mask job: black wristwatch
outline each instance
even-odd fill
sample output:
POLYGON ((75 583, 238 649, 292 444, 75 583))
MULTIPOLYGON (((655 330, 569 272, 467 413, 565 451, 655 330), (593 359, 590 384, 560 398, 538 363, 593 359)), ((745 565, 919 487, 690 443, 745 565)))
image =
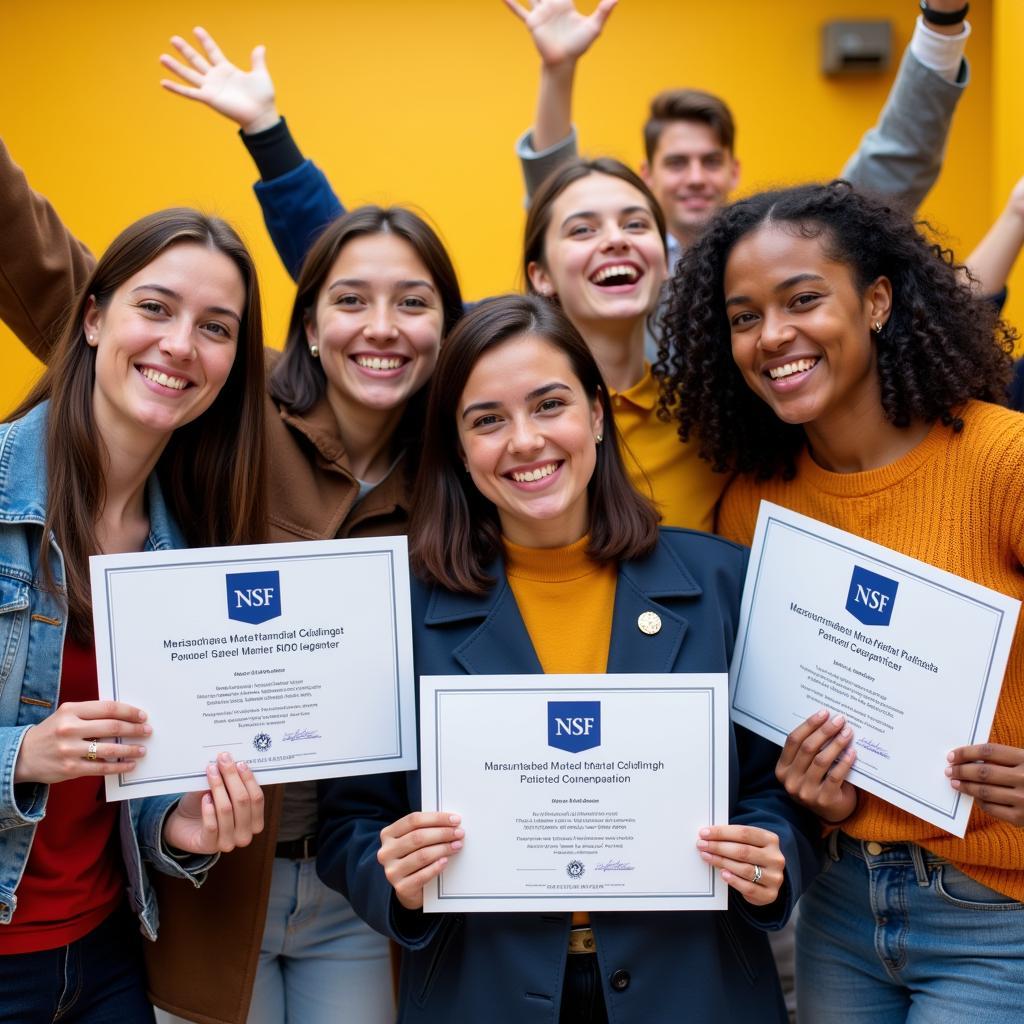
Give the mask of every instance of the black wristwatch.
POLYGON ((929 7, 926 0, 920 0, 920 7, 925 23, 942 26, 950 26, 962 23, 965 19, 969 10, 969 3, 965 3, 963 7, 955 11, 949 12, 937 11, 929 7))

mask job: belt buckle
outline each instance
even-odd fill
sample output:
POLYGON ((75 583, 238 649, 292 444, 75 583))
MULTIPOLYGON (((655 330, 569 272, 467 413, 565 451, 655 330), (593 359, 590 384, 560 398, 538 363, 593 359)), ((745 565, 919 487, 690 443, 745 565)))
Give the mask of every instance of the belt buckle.
POLYGON ((596 942, 592 927, 586 926, 572 928, 569 935, 568 948, 568 954, 587 954, 594 953, 596 949, 596 942))

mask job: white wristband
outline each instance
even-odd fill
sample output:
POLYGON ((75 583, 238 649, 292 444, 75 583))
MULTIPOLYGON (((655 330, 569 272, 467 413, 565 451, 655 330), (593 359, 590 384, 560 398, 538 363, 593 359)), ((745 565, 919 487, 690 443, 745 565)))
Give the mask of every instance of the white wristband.
POLYGON ((956 35, 946 35, 935 31, 926 24, 922 16, 918 16, 910 45, 910 50, 918 61, 950 82, 957 80, 966 42, 971 32, 970 24, 965 21, 960 32, 956 35))

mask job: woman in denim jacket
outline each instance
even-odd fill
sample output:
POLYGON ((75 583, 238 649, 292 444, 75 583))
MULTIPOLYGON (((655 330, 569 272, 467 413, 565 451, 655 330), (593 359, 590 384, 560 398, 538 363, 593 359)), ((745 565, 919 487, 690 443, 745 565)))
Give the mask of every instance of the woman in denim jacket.
POLYGON ((251 772, 222 754, 208 770, 209 792, 112 804, 103 800, 103 775, 133 770, 151 730, 143 710, 98 698, 87 558, 90 554, 260 540, 264 520, 261 417, 263 374, 259 298, 251 259, 234 231, 222 222, 183 208, 150 215, 125 230, 101 258, 74 307, 51 368, 0 432, 0 992, 0 1021, 151 1022, 133 911, 148 939, 156 935, 157 909, 142 866, 144 858, 162 871, 198 882, 217 854, 247 843, 262 827, 262 794, 251 772))

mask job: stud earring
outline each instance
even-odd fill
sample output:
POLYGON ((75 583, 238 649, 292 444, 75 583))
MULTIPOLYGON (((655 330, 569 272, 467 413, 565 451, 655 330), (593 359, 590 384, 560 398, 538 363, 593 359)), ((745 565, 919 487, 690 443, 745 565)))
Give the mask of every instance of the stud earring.
POLYGON ((596 434, 594 439, 596 444, 602 443, 603 439, 603 433, 596 434))
POLYGON ((311 357, 315 359, 319 358, 319 350, 318 345, 314 344, 309 346, 309 350, 311 357))
POLYGON ((877 319, 872 325, 872 329, 875 334, 880 334, 884 326, 882 322, 877 319))

